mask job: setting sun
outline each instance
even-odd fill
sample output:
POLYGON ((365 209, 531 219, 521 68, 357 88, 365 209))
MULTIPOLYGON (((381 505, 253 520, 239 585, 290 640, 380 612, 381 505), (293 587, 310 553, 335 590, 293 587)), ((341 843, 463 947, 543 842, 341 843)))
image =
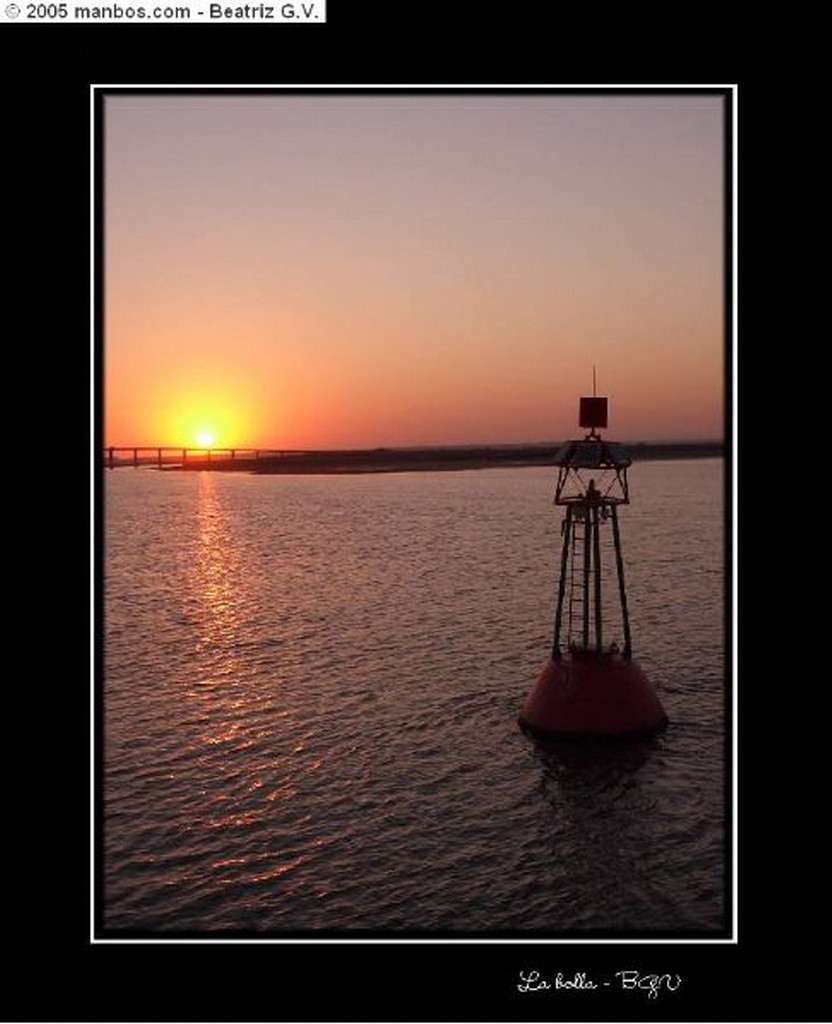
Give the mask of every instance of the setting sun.
POLYGON ((255 411, 259 398, 256 388, 243 386, 233 380, 218 380, 217 376, 204 373, 200 377, 172 374, 159 382, 155 391, 151 414, 147 416, 147 425, 123 427, 124 436, 148 436, 164 438, 164 444, 176 447, 210 450, 258 447, 264 429, 255 411))

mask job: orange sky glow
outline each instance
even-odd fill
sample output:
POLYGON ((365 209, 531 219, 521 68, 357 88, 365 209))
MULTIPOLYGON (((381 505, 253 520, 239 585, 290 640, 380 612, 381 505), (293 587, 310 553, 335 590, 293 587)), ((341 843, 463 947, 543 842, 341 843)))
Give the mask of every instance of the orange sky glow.
POLYGON ((429 94, 179 95, 109 95, 105 102, 104 444, 195 446, 210 433, 214 447, 321 448, 548 441, 576 435, 578 396, 592 393, 592 367, 597 365, 598 393, 610 396, 610 436, 633 440, 710 439, 723 436, 724 372, 724 98, 718 95, 429 94))

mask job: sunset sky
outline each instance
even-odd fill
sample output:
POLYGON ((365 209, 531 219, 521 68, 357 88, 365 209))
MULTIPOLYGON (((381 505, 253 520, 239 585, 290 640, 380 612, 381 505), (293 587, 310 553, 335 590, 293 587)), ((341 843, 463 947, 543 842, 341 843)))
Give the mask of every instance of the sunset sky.
POLYGON ((196 445, 208 440, 221 447, 319 448, 547 441, 576 435, 578 396, 592 393, 592 367, 597 366, 598 393, 610 396, 610 436, 626 440, 715 439, 723 434, 724 103, 718 95, 518 94, 345 94, 108 95, 105 101, 105 240, 104 443, 110 445, 196 445))

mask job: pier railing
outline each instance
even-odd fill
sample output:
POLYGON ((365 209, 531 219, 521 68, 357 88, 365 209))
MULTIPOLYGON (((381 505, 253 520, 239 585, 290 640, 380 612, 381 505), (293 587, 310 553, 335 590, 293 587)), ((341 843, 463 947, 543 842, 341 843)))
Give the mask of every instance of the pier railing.
POLYGON ((103 450, 105 467, 111 469, 129 466, 137 468, 141 466, 154 466, 158 468, 190 468, 203 467, 252 469, 260 459, 273 459, 289 456, 306 454, 305 452, 284 450, 241 448, 200 448, 159 446, 110 446, 103 450))

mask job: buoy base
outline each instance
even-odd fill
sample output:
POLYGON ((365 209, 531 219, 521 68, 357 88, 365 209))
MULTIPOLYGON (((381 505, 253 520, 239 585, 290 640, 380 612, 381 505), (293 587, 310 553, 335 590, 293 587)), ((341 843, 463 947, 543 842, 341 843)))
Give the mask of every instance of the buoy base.
POLYGON ((530 732, 554 738, 601 737, 617 738, 644 736, 657 732, 667 725, 668 719, 652 686, 637 661, 617 655, 582 652, 580 656, 570 653, 547 659, 524 703, 519 719, 520 725, 530 732))

